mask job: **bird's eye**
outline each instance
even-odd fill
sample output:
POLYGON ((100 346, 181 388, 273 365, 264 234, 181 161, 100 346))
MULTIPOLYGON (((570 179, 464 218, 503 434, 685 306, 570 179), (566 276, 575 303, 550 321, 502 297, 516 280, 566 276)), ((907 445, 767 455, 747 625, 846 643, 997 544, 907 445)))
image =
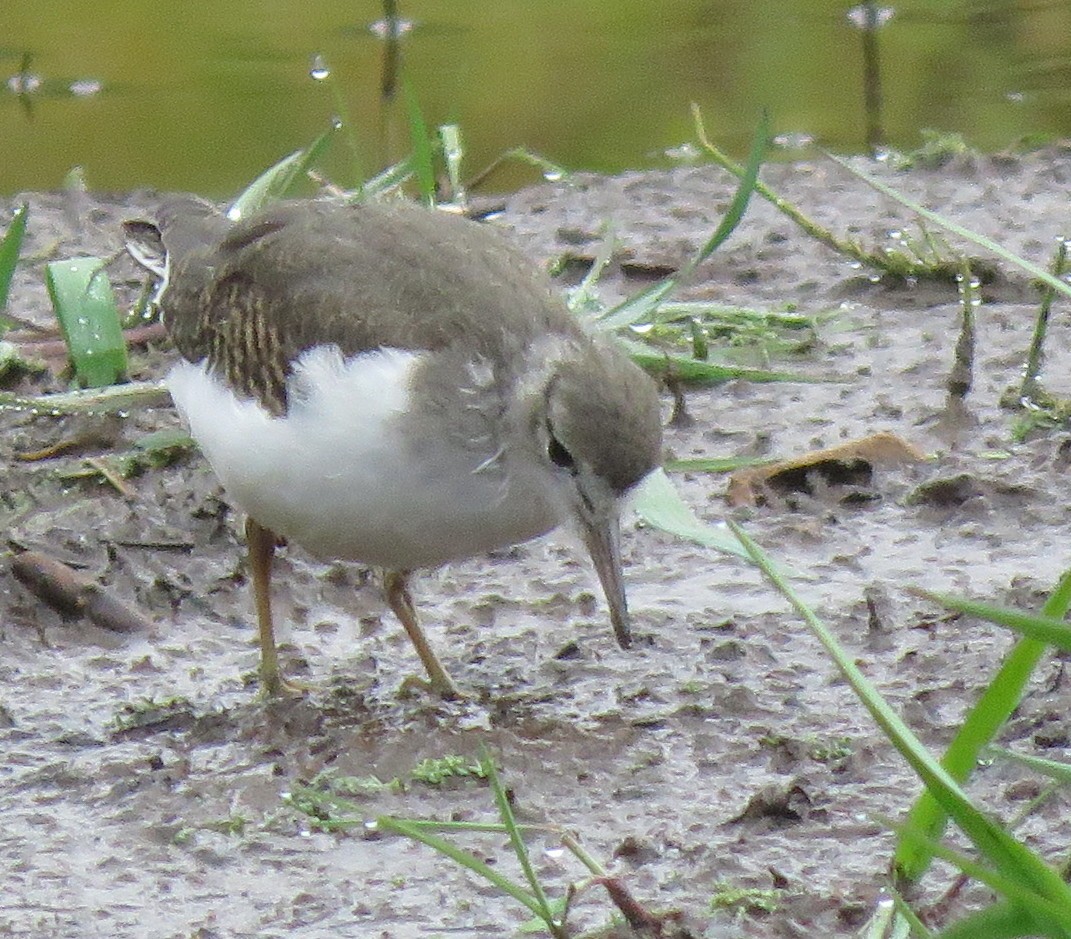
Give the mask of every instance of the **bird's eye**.
POLYGON ((559 467, 570 471, 575 470, 575 462, 573 457, 565 448, 555 436, 551 433, 549 439, 547 451, 548 457, 552 463, 559 467))

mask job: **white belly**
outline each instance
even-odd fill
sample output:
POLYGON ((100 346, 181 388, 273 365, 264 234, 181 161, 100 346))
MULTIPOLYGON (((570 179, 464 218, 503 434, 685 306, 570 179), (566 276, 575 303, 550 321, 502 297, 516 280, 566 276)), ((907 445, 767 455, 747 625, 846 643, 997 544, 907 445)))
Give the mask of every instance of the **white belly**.
POLYGON ((400 416, 409 406, 410 377, 425 353, 385 349, 344 360, 335 346, 312 348, 299 358, 288 384, 289 408, 286 417, 273 417, 254 401, 236 399, 224 382, 209 372, 205 364, 179 363, 166 381, 180 413, 232 499, 257 522, 322 557, 343 558, 392 569, 428 567, 527 540, 549 531, 561 521, 561 511, 538 479, 511 472, 506 458, 491 473, 479 467, 491 455, 445 442, 442 448, 424 446, 419 460, 412 458, 412 442, 402 436, 400 416))

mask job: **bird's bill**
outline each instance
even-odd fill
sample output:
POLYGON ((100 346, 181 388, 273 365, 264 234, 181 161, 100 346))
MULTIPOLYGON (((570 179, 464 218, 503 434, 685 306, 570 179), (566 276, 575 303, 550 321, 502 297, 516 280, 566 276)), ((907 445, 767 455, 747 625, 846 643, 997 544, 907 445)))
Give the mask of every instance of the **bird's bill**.
POLYGON ((620 530, 618 518, 616 513, 599 518, 583 519, 581 523, 581 533, 592 560, 608 602, 611 622, 617 640, 622 649, 631 646, 631 630, 623 577, 620 547, 620 530))

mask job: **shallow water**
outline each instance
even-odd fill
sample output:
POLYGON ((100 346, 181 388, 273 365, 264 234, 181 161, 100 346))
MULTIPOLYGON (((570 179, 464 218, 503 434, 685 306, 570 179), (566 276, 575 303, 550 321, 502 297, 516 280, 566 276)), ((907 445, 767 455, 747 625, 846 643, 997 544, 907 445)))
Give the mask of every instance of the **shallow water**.
MULTIPOLYGON (((73 165, 82 165, 92 188, 120 191, 143 185, 229 196, 276 159, 314 139, 340 110, 352 117, 361 173, 367 174, 402 157, 410 145, 399 81, 401 64, 430 124, 458 121, 467 144, 467 173, 476 173, 506 149, 525 145, 571 168, 607 170, 668 164, 667 152, 695 142, 688 104, 701 104, 711 136, 733 152, 744 152, 762 108, 770 109, 776 132, 790 140, 802 135, 840 152, 861 152, 881 141, 904 150, 918 146, 921 127, 960 132, 983 150, 1002 149, 1027 134, 1071 134, 1071 1, 962 0, 941 4, 916 0, 880 8, 874 33, 859 29, 860 13, 842 0, 591 0, 563 4, 545 0, 486 3, 416 0, 399 5, 406 29, 394 46, 376 34, 380 3, 282 1, 160 4, 147 0, 49 3, 12 0, 4 4, 0 62, 0 138, 4 146, 0 193, 56 188, 73 165), (331 73, 329 82, 310 78, 316 54, 331 73)), ((532 168, 513 164, 487 182, 499 192, 538 178, 532 168)), ((351 182, 358 172, 347 146, 339 145, 328 171, 338 182, 351 182)))

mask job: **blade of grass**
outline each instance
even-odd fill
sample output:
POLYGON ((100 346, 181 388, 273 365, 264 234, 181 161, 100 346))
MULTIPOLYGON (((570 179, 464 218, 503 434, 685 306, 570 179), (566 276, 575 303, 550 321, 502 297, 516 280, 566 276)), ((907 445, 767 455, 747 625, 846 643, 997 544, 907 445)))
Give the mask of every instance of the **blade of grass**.
POLYGON ((652 473, 641 483, 633 504, 634 509, 641 519, 652 526, 673 535, 719 551, 739 557, 747 557, 746 552, 728 535, 701 521, 683 500, 663 470, 659 469, 652 473))
POLYGON ((617 242, 611 226, 607 226, 602 235, 599 246, 591 266, 579 285, 569 291, 566 296, 567 304, 574 314, 594 316, 598 314, 602 307, 596 291, 602 275, 612 259, 617 242))
POLYGON ((411 156, 406 158, 388 167, 364 183, 360 191, 354 194, 355 201, 381 196, 404 185, 414 174, 411 156))
POLYGON ((298 184, 306 179, 308 171, 319 162, 334 139, 337 129, 333 127, 319 136, 308 146, 285 157, 256 178, 233 202, 227 212, 229 218, 236 220, 252 215, 274 202, 291 195, 298 184))
POLYGON ((539 908, 535 912, 549 924, 555 924, 554 914, 540 882, 532 866, 528 851, 512 811, 507 794, 498 775, 494 760, 486 748, 481 747, 480 766, 491 788, 499 815, 508 833, 512 847, 539 908))
POLYGON ((1071 936, 1071 908, 1064 908, 1041 896, 1019 881, 1009 878, 961 852, 908 828, 907 824, 898 824, 889 820, 880 819, 886 826, 897 833, 903 841, 912 838, 924 841, 933 855, 953 865, 969 877, 989 887, 1008 903, 998 902, 968 915, 938 934, 937 939, 943 939, 952 934, 960 937, 1003 936, 1019 936, 1032 935, 1038 920, 1055 923, 1056 931, 1045 934, 1061 939, 1071 936), (961 930, 961 926, 969 921, 974 932, 961 930), (1017 931, 1009 933, 1002 931, 1014 922, 1017 931), (1007 915, 1008 908, 1013 912, 1012 918, 1007 915))
POLYGON ((101 258, 82 257, 46 264, 46 282, 48 291, 65 340, 77 383, 83 387, 97 388, 114 384, 125 378, 127 367, 126 347, 116 301, 101 258))
POLYGON ((689 356, 658 351, 633 341, 622 339, 634 361, 656 377, 665 376, 686 384, 705 385, 715 385, 738 379, 760 383, 780 382, 819 383, 847 381, 837 376, 810 376, 796 373, 727 365, 714 362, 697 360, 689 356))
POLYGON ((663 469, 669 472, 689 472, 720 473, 733 472, 739 469, 769 464, 774 461, 770 458, 748 457, 731 457, 727 458, 703 458, 668 460, 664 462, 663 469))
MULTIPOLYGON (((1071 652, 1071 624, 1046 612, 1051 602, 1046 604, 1041 615, 1029 614, 1019 610, 970 600, 963 598, 919 590, 918 594, 947 609, 994 623, 1023 634, 1029 638, 1071 652)), ((1064 575, 1064 579, 1071 579, 1071 570, 1064 575)))
POLYGON ((905 939, 909 936, 914 936, 918 939, 932 939, 933 934, 910 906, 898 890, 891 888, 891 894, 898 919, 893 935, 895 939, 901 936, 905 939))
POLYGON ((126 384, 95 389, 80 389, 62 393, 30 397, 0 391, 0 410, 10 410, 28 413, 52 415, 63 414, 106 414, 138 407, 162 407, 171 405, 170 395, 162 382, 133 382, 126 384))
POLYGON ((729 237, 742 219, 756 185, 758 174, 765 156, 769 134, 769 115, 764 113, 755 134, 748 162, 729 208, 714 232, 703 246, 679 270, 607 311, 599 318, 601 327, 612 329, 647 321, 661 302, 729 237))
MULTIPOLYGON (((959 784, 920 742, 914 733, 885 701, 824 624, 802 600, 755 542, 735 523, 730 520, 729 525, 756 565, 798 612, 822 644, 877 724, 923 782, 933 797, 999 873, 1037 895, 1044 901, 1071 910, 1071 889, 1054 870, 971 803, 959 784)), ((1064 935, 1057 931, 1062 927, 1047 916, 1036 913, 1037 924, 1053 935, 1064 935)), ((917 840, 908 833, 901 838, 917 844, 917 840)))
POLYGON ((826 152, 825 156, 879 192, 909 209, 925 219, 992 253, 1055 290, 1071 298, 1071 286, 1042 267, 1017 255, 991 239, 964 227, 925 207, 852 165, 846 160, 826 152))
MULTIPOLYGON (((0 314, 5 310, 11 283, 19 259, 28 221, 29 208, 27 203, 23 202, 13 215, 11 222, 0 244, 0 314)), ((7 327, 4 318, 0 315, 0 337, 5 332, 7 327)))
MULTIPOLYGON (((1025 919, 1020 909, 1011 903, 1001 903, 969 915, 936 934, 935 939, 1016 939, 1022 937, 1039 935, 1025 919)), ((1067 932, 1046 934, 1061 937, 1067 936, 1067 932)))
POLYGON ((566 168, 522 147, 517 147, 504 152, 497 156, 492 162, 469 179, 465 185, 468 190, 472 190, 483 183, 503 164, 511 160, 515 160, 534 167, 539 170, 544 178, 549 181, 567 181, 571 180, 571 174, 566 168))
POLYGON ((429 832, 419 829, 405 820, 387 816, 381 816, 376 818, 376 824, 379 829, 399 834, 427 845, 460 865, 484 878, 498 889, 522 904, 534 914, 542 919, 544 910, 537 898, 476 856, 429 832))
MULTIPOLYGON (((974 769, 982 749, 992 741, 1021 699, 1025 686, 1046 648, 1045 642, 1038 638, 1024 638, 1018 642, 1006 657, 996 676, 967 715, 942 758, 942 766, 957 781, 964 781, 974 769)), ((937 840, 946 822, 945 812, 931 793, 923 792, 908 815, 907 826, 937 840)), ((909 882, 917 881, 930 865, 930 854, 916 840, 898 843, 893 864, 899 876, 909 882)), ((1067 571, 1042 609, 1042 616, 1054 620, 1064 615, 1071 604, 1071 571, 1067 571)), ((984 617, 989 608, 968 603, 968 607, 952 607, 984 617)), ((1035 619, 1015 611, 1006 626, 1014 619, 1035 619)), ((952 598, 930 595, 939 604, 952 598)))
POLYGON ((411 162, 417 182, 421 200, 431 208, 435 203, 435 177, 433 161, 432 145, 425 120, 416 96, 408 82, 403 82, 411 144, 411 162))
POLYGON ((464 154, 464 148, 462 142, 460 128, 457 124, 446 124, 440 126, 438 130, 450 187, 450 201, 456 204, 464 204, 466 196, 460 173, 464 154))
POLYGON ((1034 770, 1050 778, 1063 785, 1071 785, 1071 765, 1015 752, 999 746, 991 746, 986 748, 986 754, 1009 760, 1034 770))

